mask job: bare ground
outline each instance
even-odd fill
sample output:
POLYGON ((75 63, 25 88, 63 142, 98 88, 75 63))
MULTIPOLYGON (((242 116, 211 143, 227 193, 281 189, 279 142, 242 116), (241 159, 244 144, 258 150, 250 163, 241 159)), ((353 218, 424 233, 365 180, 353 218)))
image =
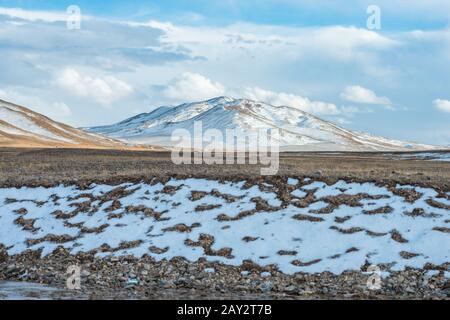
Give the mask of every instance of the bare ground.
MULTIPOLYGON (((214 178, 236 178, 259 177, 261 167, 257 165, 178 165, 172 164, 170 152, 134 151, 102 150, 88 149, 25 149, 3 148, 0 151, 0 186, 49 185, 74 183, 79 184, 97 182, 117 183, 127 181, 132 181, 154 177, 181 176, 209 177, 214 178)), ((444 162, 417 160, 393 160, 391 156, 378 153, 343 153, 339 154, 323 153, 281 153, 280 158, 280 167, 277 176, 298 176, 319 177, 333 180, 338 179, 368 181, 408 183, 448 189, 450 185, 450 162, 444 162)))
MULTIPOLYGON (((201 262, 191 264, 183 261, 166 261, 159 263, 152 261, 139 261, 132 258, 122 258, 118 261, 98 260, 92 256, 73 257, 64 252, 56 253, 49 257, 39 259, 34 252, 10 258, 0 249, 0 280, 22 280, 44 283, 64 288, 66 276, 65 267, 68 261, 81 266, 87 271, 83 279, 83 289, 85 294, 92 298, 166 298, 170 299, 185 298, 203 299, 208 298, 229 298, 256 299, 260 298, 285 299, 384 299, 388 298, 425 299, 448 299, 450 284, 443 275, 448 265, 430 268, 442 271, 429 280, 425 275, 426 270, 411 270, 396 274, 386 280, 386 286, 379 292, 368 291, 366 287, 367 276, 357 272, 334 276, 328 274, 287 276, 273 271, 269 279, 262 277, 258 266, 245 266, 250 273, 250 277, 241 276, 240 269, 201 262), (141 274, 141 282, 137 285, 129 285, 129 274, 141 274), (205 267, 214 267, 218 270, 215 274, 204 273, 205 267), (268 283, 274 288, 267 289, 268 283)), ((26 149, 4 148, 0 150, 0 187, 49 186, 61 183, 68 184, 87 185, 94 182, 115 184, 155 178, 166 179, 172 176, 185 177, 200 177, 222 179, 276 179, 280 177, 309 177, 332 182, 340 179, 355 181, 370 181, 391 185, 397 183, 427 186, 446 192, 450 191, 450 163, 418 160, 394 160, 391 156, 378 153, 348 153, 342 154, 320 153, 284 153, 280 155, 280 170, 275 177, 260 177, 260 166, 242 165, 176 165, 171 162, 170 153, 164 152, 64 149, 26 149)))

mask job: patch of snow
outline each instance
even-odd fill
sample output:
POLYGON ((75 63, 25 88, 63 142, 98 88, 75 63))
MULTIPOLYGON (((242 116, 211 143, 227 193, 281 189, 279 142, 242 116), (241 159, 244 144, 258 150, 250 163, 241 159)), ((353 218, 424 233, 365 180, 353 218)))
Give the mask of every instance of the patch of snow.
MULTIPOLYGON (((0 119, 15 127, 19 128, 34 135, 44 137, 50 139, 59 141, 72 143, 73 141, 64 137, 57 135, 41 126, 30 118, 34 118, 33 117, 16 108, 12 108, 8 103, 7 105, 0 103, 0 119)), ((24 135, 24 132, 20 133, 24 135)))
POLYGON ((439 275, 440 271, 438 270, 428 270, 427 272, 426 270, 425 276, 427 277, 431 277, 439 275))
POLYGON ((22 135, 26 133, 22 131, 11 126, 8 126, 0 124, 0 131, 2 131, 9 134, 18 135, 22 135))
POLYGON ((304 198, 307 194, 307 193, 299 189, 297 189, 292 192, 291 193, 292 196, 300 198, 304 198))
POLYGON ((435 161, 446 162, 450 161, 450 152, 430 152, 426 153, 412 153, 395 155, 401 159, 410 160, 416 160, 414 159, 422 160, 435 161))

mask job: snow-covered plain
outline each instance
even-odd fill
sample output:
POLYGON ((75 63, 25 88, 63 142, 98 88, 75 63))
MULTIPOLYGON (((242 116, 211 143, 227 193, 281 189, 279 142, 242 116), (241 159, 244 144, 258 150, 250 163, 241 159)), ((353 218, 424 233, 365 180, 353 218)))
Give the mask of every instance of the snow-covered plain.
POLYGON ((229 265, 240 265, 246 259, 261 265, 276 264, 282 272, 292 274, 297 272, 316 273, 327 271, 338 274, 348 270, 360 270, 364 264, 388 264, 392 270, 402 270, 406 267, 422 267, 427 263, 438 265, 450 262, 450 194, 423 187, 397 185, 395 195, 391 189, 371 183, 351 183, 340 181, 330 186, 323 182, 290 178, 286 184, 291 199, 281 201, 278 196, 278 186, 267 184, 247 186, 244 182, 222 182, 204 179, 171 180, 166 183, 128 183, 117 186, 92 184, 87 191, 75 186, 4 188, 0 190, 0 243, 6 246, 9 254, 19 254, 28 249, 41 250, 45 256, 61 245, 73 253, 97 250, 98 256, 131 254, 139 257, 146 254, 158 260, 182 256, 193 262, 203 257, 210 261, 216 261, 229 265), (411 201, 400 195, 402 191, 415 191, 416 197, 411 201), (339 198, 348 200, 336 202, 339 198))

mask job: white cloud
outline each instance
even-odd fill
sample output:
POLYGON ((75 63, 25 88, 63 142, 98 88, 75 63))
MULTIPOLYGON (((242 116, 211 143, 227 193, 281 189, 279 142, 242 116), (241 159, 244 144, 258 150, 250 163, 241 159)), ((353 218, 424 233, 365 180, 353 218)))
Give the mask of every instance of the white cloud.
POLYGON ((65 104, 66 103, 60 102, 56 102, 52 104, 52 107, 55 111, 56 112, 62 116, 70 116, 72 113, 70 107, 65 104))
POLYGON ((91 98, 103 105, 108 105, 133 93, 133 88, 125 82, 113 76, 95 77, 80 74, 78 71, 72 68, 66 68, 57 75, 56 84, 63 89, 75 95, 82 97, 91 98))
POLYGON ((319 54, 335 60, 364 59, 361 55, 373 55, 379 50, 386 50, 401 45, 397 40, 373 31, 362 28, 339 26, 315 27, 294 27, 267 25, 259 25, 248 23, 236 23, 222 27, 201 26, 197 27, 177 25, 152 20, 144 25, 163 31, 165 35, 163 41, 170 44, 180 44, 192 50, 195 54, 213 57, 242 53, 242 50, 260 55, 271 54, 278 55, 281 51, 287 57, 296 57, 306 55, 315 55, 319 54))
POLYGON ((8 16, 12 18, 17 18, 30 21, 40 21, 53 22, 66 21, 68 16, 66 13, 62 12, 40 11, 34 11, 26 10, 19 8, 5 8, 0 7, 0 15, 4 15, 8 16))
POLYGON ((382 105, 387 107, 391 107, 391 102, 389 98, 385 97, 381 97, 377 96, 375 92, 371 90, 358 85, 352 86, 347 86, 341 94, 341 98, 347 101, 364 104, 369 104, 382 105))
POLYGON ((342 106, 341 109, 342 112, 346 114, 351 114, 360 113, 364 111, 359 108, 354 106, 342 106))
POLYGON ((182 102, 191 101, 197 101, 204 100, 227 94, 240 97, 242 96, 252 100, 264 102, 278 106, 287 106, 299 109, 314 114, 331 115, 335 115, 341 112, 335 104, 318 101, 312 101, 308 98, 293 94, 281 92, 276 92, 256 87, 247 87, 242 91, 232 92, 226 89, 221 83, 213 81, 199 74, 187 72, 180 77, 174 79, 169 82, 164 91, 165 96, 173 100, 182 102))
POLYGON ((273 105, 280 106, 287 106, 299 109, 313 114, 334 115, 341 113, 335 104, 318 101, 312 101, 309 99, 298 95, 287 93, 270 91, 257 87, 253 87, 251 88, 246 88, 243 95, 250 99, 268 103, 273 105))
POLYGON ((224 95, 225 91, 225 87, 221 83, 213 81, 197 73, 185 72, 180 77, 176 78, 169 82, 164 91, 164 95, 169 98, 176 101, 195 101, 204 100, 219 96, 224 95))
POLYGON ((339 124, 342 125, 348 125, 352 123, 352 122, 345 118, 339 117, 334 120, 334 121, 339 124))
POLYGON ((441 99, 437 99, 433 101, 434 106, 441 111, 450 113, 450 101, 448 100, 441 99))

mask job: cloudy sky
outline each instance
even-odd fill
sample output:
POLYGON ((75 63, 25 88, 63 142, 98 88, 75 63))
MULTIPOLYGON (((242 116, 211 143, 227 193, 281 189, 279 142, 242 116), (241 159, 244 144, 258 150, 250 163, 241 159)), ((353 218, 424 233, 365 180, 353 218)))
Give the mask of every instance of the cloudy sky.
POLYGON ((0 98, 24 105, 58 120, 77 126, 89 126, 114 123, 141 112, 148 112, 159 106, 201 100, 222 95, 244 97, 281 105, 292 105, 352 129, 360 130, 387 137, 436 144, 450 144, 450 0, 373 1, 357 0, 245 0, 88 1, 20 1, 0 0, 0 98), (74 27, 73 12, 67 13, 69 5, 76 5, 82 10, 80 29, 74 27), (377 5, 380 10, 380 29, 367 28, 374 25, 373 11, 367 12, 369 5, 377 5))

